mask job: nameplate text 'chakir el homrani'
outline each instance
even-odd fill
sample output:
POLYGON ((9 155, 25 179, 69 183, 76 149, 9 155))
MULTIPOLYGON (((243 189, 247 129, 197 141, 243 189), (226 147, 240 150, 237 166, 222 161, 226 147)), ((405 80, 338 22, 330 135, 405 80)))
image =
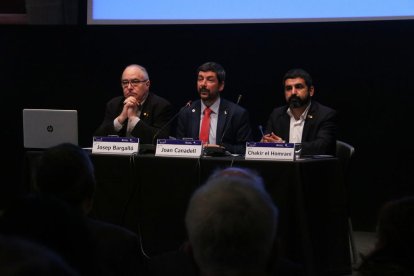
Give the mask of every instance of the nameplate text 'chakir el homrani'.
POLYGON ((295 160, 295 143, 273 143, 251 142, 246 142, 246 148, 245 159, 268 160, 272 160, 291 161, 295 160))

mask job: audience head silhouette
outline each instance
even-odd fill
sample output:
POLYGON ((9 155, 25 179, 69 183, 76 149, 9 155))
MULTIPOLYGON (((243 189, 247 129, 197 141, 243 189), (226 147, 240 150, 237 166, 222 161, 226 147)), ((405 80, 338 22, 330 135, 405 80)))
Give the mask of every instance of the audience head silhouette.
POLYGON ((270 196, 266 191, 261 177, 253 172, 246 169, 232 167, 217 171, 195 192, 190 200, 185 219, 188 234, 194 257, 202 275, 265 275, 275 240, 277 228, 278 209, 274 204, 270 196))
POLYGON ((358 275, 381 276, 391 276, 399 275, 403 276, 414 275, 414 255, 413 251, 414 245, 414 196, 409 197, 405 197, 388 202, 381 208, 378 219, 377 228, 377 242, 373 251, 366 256, 363 256, 361 265, 357 269, 358 275))
POLYGON ((95 245, 88 229, 83 215, 77 210, 67 204, 63 201, 51 196, 39 194, 30 194, 19 197, 6 207, 0 221, 0 230, 5 236, 14 237, 18 237, 41 244, 56 252, 72 267, 80 273, 84 275, 93 275, 96 271, 96 264, 94 259, 95 249, 95 245))
POLYGON ((137 275, 139 271, 145 273, 142 257, 139 253, 139 243, 138 236, 133 232, 120 226, 95 219, 88 216, 89 211, 92 209, 95 186, 94 168, 88 154, 83 149, 76 145, 64 143, 47 149, 42 155, 38 163, 35 183, 38 190, 42 194, 54 196, 70 204, 74 210, 82 212, 86 222, 88 229, 93 237, 93 241, 95 244, 95 261, 100 272, 103 271, 105 275, 137 275))
POLYGON ((93 196, 95 189, 95 184, 94 167, 87 153, 80 147, 76 145, 68 143, 62 143, 44 151, 37 165, 35 176, 35 186, 40 192, 53 195, 67 202, 72 205, 80 208, 85 212, 89 212, 92 206, 93 196))
POLYGON ((74 270, 57 254, 51 250, 39 244, 15 237, 6 237, 0 235, 0 275, 5 276, 34 276, 43 275, 66 276, 76 276, 80 275, 74 270))
POLYGON ((377 228, 378 240, 376 246, 379 249, 384 248, 388 248, 396 252, 407 254, 414 256, 413 250, 414 246, 414 197, 405 197, 387 203, 383 206, 380 212, 377 228))

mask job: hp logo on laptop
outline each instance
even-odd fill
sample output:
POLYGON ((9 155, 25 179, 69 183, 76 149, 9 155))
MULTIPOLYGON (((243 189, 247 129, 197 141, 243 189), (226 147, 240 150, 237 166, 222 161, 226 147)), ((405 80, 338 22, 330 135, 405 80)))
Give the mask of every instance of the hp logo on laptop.
POLYGON ((48 125, 47 128, 48 133, 49 132, 53 132, 53 130, 54 130, 52 125, 48 125))

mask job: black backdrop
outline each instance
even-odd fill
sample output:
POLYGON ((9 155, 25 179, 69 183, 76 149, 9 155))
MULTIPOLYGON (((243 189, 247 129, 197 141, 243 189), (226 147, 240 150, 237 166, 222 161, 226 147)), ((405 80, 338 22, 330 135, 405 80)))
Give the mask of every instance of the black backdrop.
MULTIPOLYGON (((409 141, 412 130, 414 54, 414 21, 373 21, 368 22, 258 24, 224 25, 128 26, 29 26, 0 26, 0 41, 1 143, 4 155, 2 168, 4 177, 20 175, 23 154, 22 131, 22 108, 52 108, 75 109, 79 111, 79 141, 81 146, 90 146, 93 132, 102 119, 106 101, 112 97, 122 93, 119 82, 122 69, 130 63, 138 63, 148 68, 152 84, 152 90, 171 101, 177 110, 190 99, 197 99, 195 70, 204 61, 218 61, 227 70, 227 82, 222 96, 234 101, 242 94, 241 104, 250 111, 255 137, 259 137, 258 124, 264 124, 272 108, 284 102, 281 81, 283 74, 290 68, 301 67, 310 72, 314 79, 316 90, 315 99, 338 110, 340 114, 340 138, 356 147, 355 165, 351 189, 353 218, 356 230, 372 230, 379 206, 388 199, 413 193, 413 143, 409 141)), ((10 182, 2 181, 3 189, 2 198, 10 198, 8 193, 20 190, 20 178, 10 182)))

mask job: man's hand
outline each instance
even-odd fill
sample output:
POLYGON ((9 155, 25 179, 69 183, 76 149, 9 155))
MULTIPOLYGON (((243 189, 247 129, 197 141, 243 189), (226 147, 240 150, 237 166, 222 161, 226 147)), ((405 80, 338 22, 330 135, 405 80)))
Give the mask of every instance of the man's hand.
POLYGON ((264 143, 268 142, 279 143, 284 143, 285 141, 280 137, 276 135, 272 132, 272 133, 264 135, 261 140, 261 142, 266 142, 264 143))
POLYGON ((223 146, 215 144, 204 144, 203 147, 216 147, 219 148, 217 147, 225 148, 223 146))
POLYGON ((131 119, 132 117, 136 117, 138 106, 139 105, 138 101, 133 97, 131 96, 124 100, 124 105, 121 113, 117 118, 119 123, 123 124, 127 119, 131 119))

